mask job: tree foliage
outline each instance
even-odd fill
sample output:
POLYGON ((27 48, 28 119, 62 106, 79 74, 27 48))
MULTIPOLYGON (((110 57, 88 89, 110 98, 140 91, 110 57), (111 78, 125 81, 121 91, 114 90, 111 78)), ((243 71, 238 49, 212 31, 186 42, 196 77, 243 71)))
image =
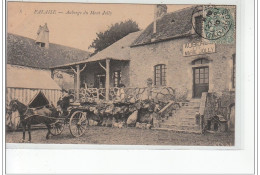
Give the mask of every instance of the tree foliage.
POLYGON ((138 24, 134 21, 130 19, 130 20, 125 21, 116 23, 110 26, 109 29, 103 32, 96 33, 97 36, 89 47, 89 48, 93 48, 95 49, 94 53, 96 53, 102 50, 119 40, 125 36, 130 33, 135 32, 140 30, 138 24))

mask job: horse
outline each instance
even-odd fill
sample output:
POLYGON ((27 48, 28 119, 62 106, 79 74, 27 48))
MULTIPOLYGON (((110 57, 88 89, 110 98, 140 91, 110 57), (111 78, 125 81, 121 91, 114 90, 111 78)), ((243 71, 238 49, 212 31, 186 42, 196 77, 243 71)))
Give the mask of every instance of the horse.
POLYGON ((25 142, 25 136, 26 126, 28 127, 28 131, 29 137, 28 142, 31 142, 31 125, 38 124, 45 124, 47 127, 48 131, 46 135, 46 139, 49 139, 51 124, 55 122, 56 120, 55 118, 59 117, 60 113, 53 105, 45 106, 38 108, 30 108, 25 105, 16 99, 15 100, 11 100, 9 104, 9 108, 11 111, 12 112, 18 111, 20 116, 20 123, 22 124, 23 130, 23 137, 22 142, 25 142))
POLYGON ((20 119, 18 111, 14 112, 13 113, 7 104, 6 107, 6 127, 8 128, 5 128, 9 131, 15 131, 18 127, 20 123, 20 119))

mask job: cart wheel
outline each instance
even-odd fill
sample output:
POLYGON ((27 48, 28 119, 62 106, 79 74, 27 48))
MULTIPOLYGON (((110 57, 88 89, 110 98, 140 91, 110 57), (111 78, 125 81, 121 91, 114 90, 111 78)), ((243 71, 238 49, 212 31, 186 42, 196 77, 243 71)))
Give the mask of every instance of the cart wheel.
POLYGON ((87 120, 86 113, 84 113, 80 111, 77 111, 73 113, 70 119, 70 125, 69 123, 70 133, 75 137, 79 137, 84 134, 84 133, 86 129, 87 124, 87 120))
POLYGON ((52 124, 51 125, 51 129, 50 130, 51 134, 55 136, 58 135, 59 135, 63 132, 64 128, 64 122, 60 121, 58 121, 52 124))

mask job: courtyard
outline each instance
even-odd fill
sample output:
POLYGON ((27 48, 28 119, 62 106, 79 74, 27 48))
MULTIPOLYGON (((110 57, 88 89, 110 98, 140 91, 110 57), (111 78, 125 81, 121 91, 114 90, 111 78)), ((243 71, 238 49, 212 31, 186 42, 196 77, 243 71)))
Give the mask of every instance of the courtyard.
MULTIPOLYGON (((65 128, 61 135, 55 136, 51 136, 49 140, 44 139, 48 129, 35 129, 31 131, 32 137, 32 143, 49 144, 100 144, 123 145, 172 145, 199 146, 232 146, 234 142, 234 133, 212 133, 200 134, 182 133, 170 131, 140 129, 136 128, 114 128, 110 127, 90 126, 86 130, 85 134, 78 138, 73 137, 70 133, 68 126, 65 126, 65 128)), ((17 131, 13 132, 6 132, 6 143, 20 143, 22 138, 22 131, 17 131)), ((26 132, 26 140, 28 140, 28 132, 26 132)))

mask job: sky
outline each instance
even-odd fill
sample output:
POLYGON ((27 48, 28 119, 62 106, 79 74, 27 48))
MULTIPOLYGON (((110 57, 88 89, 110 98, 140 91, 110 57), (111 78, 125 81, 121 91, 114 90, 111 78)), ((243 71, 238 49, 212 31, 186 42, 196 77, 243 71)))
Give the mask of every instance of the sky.
MULTIPOLYGON (((49 30, 49 39, 50 43, 54 43, 72 47, 92 52, 94 50, 89 48, 89 46, 96 37, 96 33, 107 30, 112 24, 130 19, 136 21, 140 29, 144 29, 153 21, 154 11, 154 5, 126 4, 97 4, 75 3, 46 3, 18 2, 8 2, 7 9, 7 32, 23 36, 34 39, 36 39, 38 27, 47 23, 49 30)), ((192 5, 167 5, 169 13, 178 10, 191 6, 192 5)))

